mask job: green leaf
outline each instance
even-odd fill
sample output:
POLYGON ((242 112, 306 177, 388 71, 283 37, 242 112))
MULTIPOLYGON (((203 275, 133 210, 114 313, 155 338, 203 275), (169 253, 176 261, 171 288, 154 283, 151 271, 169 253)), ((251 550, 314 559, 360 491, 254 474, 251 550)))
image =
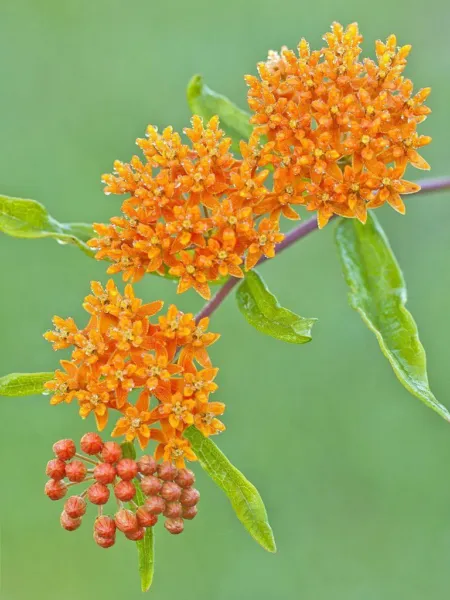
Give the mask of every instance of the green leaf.
POLYGON ((94 236, 92 226, 84 223, 60 223, 49 214, 43 205, 36 201, 32 200, 0 196, 0 232, 18 238, 52 238, 63 244, 73 244, 77 246, 85 253, 90 256, 94 256, 94 252, 84 243, 94 236))
POLYGON ((196 427, 192 426, 185 431, 184 435, 189 441, 202 467, 213 480, 227 495, 237 516, 247 530, 258 543, 269 552, 277 552, 273 533, 268 521, 267 513, 260 495, 256 488, 249 482, 239 470, 234 467, 226 457, 210 439, 205 437, 196 427))
POLYGON ((401 271, 384 232, 375 217, 370 213, 366 225, 362 225, 355 219, 340 219, 336 231, 336 239, 345 278, 350 289, 349 297, 350 305, 359 312, 364 322, 375 334, 383 353, 389 361, 398 379, 406 389, 445 419, 450 422, 450 412, 436 400, 430 389, 427 376, 425 351, 419 339, 417 327, 413 317, 405 307, 407 299, 406 285, 401 271))
POLYGON ((44 372, 42 373, 11 373, 0 378, 0 396, 17 397, 30 395, 41 394, 45 392, 44 384, 54 378, 54 372, 44 372))
MULTIPOLYGON (((140 575, 142 592, 148 591, 152 584, 154 572, 154 527, 147 527, 145 534, 143 539, 136 542, 138 553, 138 567, 140 575)), ((138 506, 142 506, 146 499, 142 491, 138 482, 134 481, 136 489, 136 502, 138 506)), ((134 510, 134 506, 130 504, 130 509, 134 510)), ((133 444, 129 444, 134 448, 133 444)), ((123 449, 124 444, 122 444, 123 449)))
POLYGON ((201 116, 205 121, 209 121, 213 116, 218 115, 221 127, 225 132, 233 141, 232 147, 235 152, 239 152, 239 142, 243 140, 247 141, 251 134, 253 128, 249 121, 250 114, 239 108, 226 97, 211 90, 204 82, 202 76, 196 74, 188 84, 187 93, 187 100, 192 113, 201 116))
POLYGON ((263 333, 283 341, 296 344, 303 344, 311 341, 311 329, 317 319, 300 317, 291 311, 280 306, 275 297, 268 289, 264 281, 256 271, 252 270, 247 273, 245 278, 239 286, 236 295, 239 308, 246 319, 251 325, 263 333))
POLYGON ((123 458, 129 458, 133 460, 137 459, 136 458, 136 449, 133 442, 124 442, 121 444, 122 454, 123 458))

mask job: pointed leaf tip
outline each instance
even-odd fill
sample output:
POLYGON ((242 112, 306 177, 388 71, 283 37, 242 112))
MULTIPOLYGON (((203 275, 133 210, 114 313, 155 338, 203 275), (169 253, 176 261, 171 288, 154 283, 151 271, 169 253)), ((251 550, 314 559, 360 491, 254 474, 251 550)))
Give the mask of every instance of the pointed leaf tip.
POLYGON ((349 300, 352 307, 357 310, 368 327, 375 334, 383 353, 389 361, 398 379, 407 390, 449 422, 450 414, 446 407, 437 401, 430 389, 427 375, 425 351, 420 341, 417 326, 411 314, 406 308, 407 294, 406 285, 402 273, 384 232, 375 216, 370 213, 365 226, 354 219, 340 219, 336 229, 336 241, 345 279, 349 287, 349 300))
POLYGON ((41 373, 13 373, 0 377, 0 396, 13 397, 20 397, 30 395, 35 395, 44 393, 45 389, 44 384, 54 378, 54 372, 43 372, 41 373))
POLYGON ((237 516, 252 537, 266 550, 272 553, 276 552, 276 546, 272 530, 269 524, 265 507, 260 495, 254 485, 250 483, 240 471, 232 465, 225 455, 221 452, 211 439, 205 437, 195 426, 191 426, 184 432, 184 436, 188 439, 202 467, 211 478, 225 493, 228 497, 237 516))
POLYGON ((304 344, 310 342, 312 338, 311 330, 317 319, 313 318, 304 318, 281 306, 274 295, 270 292, 261 276, 253 270, 248 272, 237 290, 236 296, 239 309, 249 323, 264 334, 289 343, 298 344, 304 344))
POLYGON ((52 238, 63 244, 72 244, 77 246, 87 255, 94 256, 94 252, 90 249, 86 243, 94 234, 92 226, 84 223, 60 223, 50 215, 42 204, 34 200, 0 196, 0 231, 12 237, 33 239, 42 238, 52 238))

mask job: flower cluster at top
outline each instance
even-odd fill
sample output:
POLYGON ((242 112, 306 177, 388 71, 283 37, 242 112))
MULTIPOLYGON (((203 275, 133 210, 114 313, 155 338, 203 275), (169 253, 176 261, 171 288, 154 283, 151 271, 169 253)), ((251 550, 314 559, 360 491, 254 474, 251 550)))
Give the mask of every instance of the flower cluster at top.
MULTIPOLYGON (((226 276, 243 277, 242 264, 248 269, 253 267, 262 256, 274 257, 276 244, 283 239, 276 214, 261 219, 257 225, 255 218, 267 211, 260 207, 268 192, 263 183, 270 171, 258 171, 258 159, 254 154, 256 148, 253 140, 248 144, 242 143, 242 150, 247 158, 238 161, 230 152, 231 141, 219 128, 218 118, 214 116, 205 127, 200 117, 194 115, 191 128, 184 131, 191 142, 190 146, 183 144, 179 135, 168 126, 160 135, 152 125, 147 128, 147 139, 138 139, 137 143, 146 158, 144 163, 135 155, 129 164, 115 161, 115 175, 103 175, 107 194, 130 194, 121 207, 123 216, 111 218, 111 225, 95 224, 94 228, 99 237, 90 241, 89 245, 97 250, 96 258, 113 260, 108 273, 122 272, 125 280, 137 281, 147 272, 169 273, 179 279, 178 292, 182 293, 192 287, 207 300, 210 296, 209 282, 226 276)), ((297 217, 293 210, 288 216, 297 217)))
POLYGON ((114 174, 103 175, 106 194, 128 195, 122 206, 122 216, 112 218, 110 225, 95 224, 97 237, 88 244, 97 251, 96 258, 112 260, 108 273, 122 272, 125 280, 137 281, 147 272, 168 273, 179 279, 178 292, 182 293, 192 287, 207 300, 210 296, 209 283, 227 275, 243 277, 242 267, 251 270, 263 256, 271 258, 283 236, 279 229, 280 215, 290 219, 299 219, 295 207, 302 206, 317 213, 319 227, 323 227, 334 214, 366 221, 367 210, 388 203, 401 214, 406 210, 400 195, 418 191, 420 186, 402 179, 408 163, 422 170, 430 167, 417 151, 432 139, 417 134, 416 129, 431 111, 423 104, 431 89, 426 88, 413 95, 413 83, 403 75, 410 46, 398 47, 395 35, 376 43, 376 60, 359 60, 361 36, 355 23, 346 27, 334 22, 331 33, 325 34, 326 47, 312 53, 304 38, 298 45, 299 56, 284 47, 280 53, 270 52, 267 62, 258 64, 259 77, 247 76, 251 121, 255 127, 249 139, 240 141, 241 159, 230 154, 231 139, 224 137, 216 116, 205 126, 198 115, 192 118, 192 128, 184 130, 191 145, 182 144, 181 137, 169 127, 161 133, 149 125, 146 138, 136 140, 146 160, 134 156, 129 164, 116 161, 114 174))
POLYGON ((431 111, 424 104, 431 88, 422 89, 414 95, 412 82, 403 76, 411 46, 397 47, 396 37, 392 35, 384 42, 376 41, 376 61, 368 59, 359 61, 361 37, 356 22, 344 29, 339 23, 333 23, 331 32, 323 36, 327 46, 318 51, 311 51, 305 39, 298 44, 298 55, 284 47, 280 53, 270 52, 267 62, 258 64, 259 77, 247 76, 249 105, 254 114, 250 120, 255 126, 255 135, 266 136, 267 142, 262 145, 261 154, 264 165, 269 158, 274 168, 274 192, 264 207, 273 211, 285 208, 291 198, 311 211, 317 211, 319 227, 323 227, 334 214, 356 218, 365 223, 368 209, 378 207, 387 202, 401 214, 406 210, 400 195, 419 191, 419 186, 402 179, 408 163, 419 169, 429 169, 429 165, 416 151, 431 141, 430 137, 417 135, 416 128, 431 111))
POLYGON ((46 333, 45 338, 52 343, 55 350, 73 347, 71 360, 61 360, 62 370, 57 370, 54 379, 44 385, 53 395, 50 404, 69 403, 76 398, 82 419, 93 413, 100 432, 106 426, 110 410, 119 411, 120 416, 112 433, 112 437, 125 436, 126 441, 137 439, 142 449, 146 448, 150 440, 158 442, 155 453, 155 458, 171 462, 181 469, 184 465, 184 459, 193 460, 197 459, 188 442, 182 435, 185 429, 193 423, 206 437, 226 429, 217 417, 225 411, 224 403, 210 401, 208 396, 218 388, 214 382, 218 369, 212 367, 207 348, 219 338, 218 334, 207 332, 208 318, 201 319, 197 324, 192 314, 184 314, 173 305, 154 324, 149 320, 161 310, 163 302, 144 303, 135 296, 131 285, 126 286, 124 295, 120 294, 112 280, 103 288, 99 282, 91 282, 92 294, 86 297, 83 306, 91 316, 86 328, 79 330, 73 319, 54 318, 55 330, 46 333), (136 389, 138 394, 136 402, 132 402, 132 394, 136 389))

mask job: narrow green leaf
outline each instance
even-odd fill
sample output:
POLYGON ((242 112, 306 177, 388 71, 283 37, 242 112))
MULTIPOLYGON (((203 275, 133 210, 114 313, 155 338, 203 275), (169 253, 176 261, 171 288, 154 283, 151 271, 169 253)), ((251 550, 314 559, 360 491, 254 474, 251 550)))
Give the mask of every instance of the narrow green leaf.
POLYGON ((247 141, 251 134, 253 128, 249 121, 250 114, 239 108, 226 97, 211 90, 204 82, 202 76, 196 74, 188 84, 187 93, 187 100, 192 113, 201 116, 205 121, 209 121, 214 115, 218 115, 221 127, 225 132, 233 141, 232 147, 235 152, 239 152, 239 142, 243 140, 247 141))
MULTIPOLYGON (((138 567, 140 575, 142 592, 148 591, 152 584, 154 572, 154 527, 147 527, 144 537, 142 540, 136 542, 138 553, 138 567)), ((139 483, 135 480, 136 494, 136 501, 139 506, 143 505, 146 499, 140 487, 139 483)), ((130 509, 134 510, 134 506, 130 504, 130 509)))
POLYGON ((92 226, 84 223, 60 223, 49 214, 43 205, 36 201, 32 200, 0 196, 0 231, 8 235, 19 238, 52 238, 63 244, 73 244, 77 246, 85 253, 90 256, 94 256, 94 252, 85 243, 94 236, 92 226))
POLYGON ((54 372, 45 372, 41 373, 13 373, 0 377, 0 396, 16 397, 29 395, 42 394, 45 390, 44 385, 46 382, 54 378, 54 372))
POLYGON ((375 334, 383 353, 389 361, 398 379, 406 389, 445 419, 450 422, 450 412, 436 400, 430 389, 427 376, 425 351, 419 339, 417 327, 412 316, 406 308, 407 294, 404 278, 385 234, 374 215, 369 214, 367 224, 363 225, 355 219, 340 219, 336 231, 336 240, 345 278, 350 289, 349 297, 350 305, 359 312, 364 322, 375 334))
POLYGON ((317 319, 300 317, 291 311, 280 306, 275 297, 268 289, 264 281, 256 271, 252 270, 247 273, 245 278, 239 286, 236 295, 239 309, 250 324, 263 333, 283 341, 296 344, 303 344, 311 341, 311 329, 317 319))
POLYGON ((226 457, 218 448, 211 439, 207 438, 195 427, 191 426, 185 431, 184 435, 190 442, 194 451, 197 456, 202 467, 213 480, 227 495, 237 516, 247 530, 258 543, 269 552, 276 552, 276 546, 272 530, 269 524, 265 507, 258 491, 244 476, 239 470, 234 467, 226 457))

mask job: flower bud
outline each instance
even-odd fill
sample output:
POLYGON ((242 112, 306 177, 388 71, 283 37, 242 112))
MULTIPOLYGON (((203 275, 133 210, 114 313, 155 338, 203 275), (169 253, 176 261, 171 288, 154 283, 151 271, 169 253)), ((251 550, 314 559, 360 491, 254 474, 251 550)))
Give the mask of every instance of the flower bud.
POLYGON ((126 538, 133 541, 137 541, 142 540, 145 534, 145 528, 141 527, 140 527, 134 531, 129 532, 125 534, 126 538))
POLYGON ((45 493, 50 499, 55 501, 63 498, 67 492, 67 488, 66 484, 62 481, 58 481, 51 479, 45 484, 45 493))
POLYGON ((65 512, 70 518, 74 519, 82 517, 85 514, 87 505, 84 499, 80 496, 71 496, 66 500, 64 507, 65 512))
POLYGON ((119 444, 109 441, 105 443, 101 452, 101 456, 104 462, 113 464, 117 462, 121 459, 122 455, 122 450, 119 444))
POLYGON ((64 461, 70 460, 74 456, 76 452, 76 447, 74 441, 70 439, 65 439, 57 442, 53 445, 53 451, 58 458, 64 461))
POLYGON ((183 508, 183 507, 180 502, 176 501, 172 502, 168 502, 164 511, 164 516, 170 518, 178 518, 182 516, 183 508))
POLYGON ((184 488, 180 496, 180 500, 181 504, 185 507, 190 507, 195 506, 198 502, 200 498, 200 494, 198 490, 194 488, 184 488))
POLYGON ((166 504, 163 498, 156 496, 152 496, 147 498, 144 504, 145 509, 149 512, 156 515, 162 513, 165 509, 166 504))
POLYGON ((109 548, 114 545, 115 541, 115 537, 102 537, 100 536, 94 531, 93 537, 95 542, 101 547, 104 548, 109 548))
POLYGON ((116 469, 112 464, 108 463, 100 463, 95 466, 93 475, 97 482, 104 484, 109 484, 113 482, 116 476, 116 469))
POLYGON ((91 455, 96 455, 100 453, 103 447, 103 443, 102 439, 98 433, 92 432, 91 433, 87 433, 81 438, 80 445, 81 450, 86 454, 91 455))
POLYGON ((88 488, 87 495, 88 498, 91 503, 97 505, 103 505, 107 503, 109 499, 110 493, 109 488, 106 486, 97 482, 92 485, 88 488))
POLYGON ((124 458, 119 461, 116 466, 117 473, 120 478, 124 480, 129 481, 133 479, 137 475, 138 471, 138 467, 136 461, 129 458, 124 458))
POLYGON ((184 529, 184 523, 182 518, 169 518, 167 519, 166 519, 164 524, 165 528, 169 531, 169 533, 176 535, 182 533, 184 529))
POLYGON ((180 487, 184 488, 191 487, 195 482, 195 476, 193 472, 189 470, 185 469, 180 469, 176 478, 175 477, 175 481, 180 487))
POLYGON ((179 499, 181 494, 182 490, 176 483, 172 482, 165 482, 162 487, 160 493, 161 497, 162 497, 167 501, 175 501, 179 499))
POLYGON ((188 507, 183 507, 182 516, 185 520, 190 520, 194 519, 198 512, 198 509, 196 505, 188 507))
POLYGON ((94 533, 103 538, 114 538, 116 530, 116 525, 114 520, 112 517, 105 515, 97 517, 94 523, 94 533))
POLYGON ((155 525, 158 519, 157 515, 150 513, 144 506, 140 506, 136 512, 136 516, 140 527, 151 527, 155 525))
POLYGON ((163 485, 161 480, 157 477, 151 475, 143 477, 140 484, 142 492, 147 496, 151 496, 155 495, 159 493, 163 485))
POLYGON ((169 462, 164 462, 157 465, 157 471, 158 475, 162 480, 167 481, 173 481, 178 474, 178 470, 174 465, 169 462))
POLYGON ((82 461, 78 460, 74 460, 66 465, 66 475, 70 482, 81 482, 85 479, 87 471, 87 467, 82 461))
POLYGON ((63 511, 60 518, 60 523, 63 528, 68 531, 73 531, 77 529, 81 524, 82 521, 81 518, 73 518, 68 515, 65 511, 63 511))
POLYGON ((129 533, 135 531, 139 528, 138 522, 135 513, 130 510, 126 509, 120 509, 115 515, 115 523, 118 529, 124 533, 129 533))
POLYGON ((46 475, 51 478, 55 480, 60 480, 64 478, 66 470, 66 465, 64 461, 58 458, 50 460, 47 464, 46 471, 46 475))
POLYGON ((153 456, 149 455, 144 455, 139 459, 137 463, 139 472, 144 475, 153 475, 156 470, 156 462, 153 456))
POLYGON ((114 488, 114 493, 117 499, 121 501, 125 502, 129 501, 133 499, 136 493, 135 487, 131 481, 126 481, 122 480, 117 483, 114 488))

